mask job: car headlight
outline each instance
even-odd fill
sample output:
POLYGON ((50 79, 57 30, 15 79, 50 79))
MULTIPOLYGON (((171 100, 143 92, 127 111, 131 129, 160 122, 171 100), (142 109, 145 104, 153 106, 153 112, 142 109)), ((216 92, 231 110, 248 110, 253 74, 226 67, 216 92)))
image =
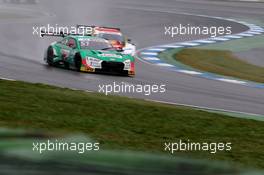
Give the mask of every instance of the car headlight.
POLYGON ((124 68, 125 70, 129 70, 131 66, 131 61, 130 60, 126 60, 124 63, 124 68))
POLYGON ((90 66, 94 68, 101 68, 101 60, 96 58, 90 57, 86 57, 86 63, 90 66))

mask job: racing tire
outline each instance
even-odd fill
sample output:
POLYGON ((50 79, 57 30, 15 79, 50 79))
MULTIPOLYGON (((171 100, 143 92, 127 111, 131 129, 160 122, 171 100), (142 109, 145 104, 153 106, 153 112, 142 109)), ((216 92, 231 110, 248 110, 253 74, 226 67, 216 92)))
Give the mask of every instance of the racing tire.
POLYGON ((76 54, 74 58, 75 67, 78 72, 82 71, 80 70, 82 65, 82 59, 80 55, 78 54, 76 54))
POLYGON ((70 69, 70 66, 68 62, 64 61, 64 68, 66 69, 70 69))
POLYGON ((54 66, 54 52, 52 47, 49 47, 47 51, 47 64, 50 66, 54 66))

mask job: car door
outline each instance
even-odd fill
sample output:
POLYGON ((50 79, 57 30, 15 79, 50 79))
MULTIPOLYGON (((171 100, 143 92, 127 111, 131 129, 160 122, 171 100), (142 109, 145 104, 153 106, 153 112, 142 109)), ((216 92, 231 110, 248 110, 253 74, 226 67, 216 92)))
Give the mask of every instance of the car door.
POLYGON ((71 64, 73 63, 73 59, 76 52, 77 44, 75 39, 71 37, 66 38, 63 42, 62 40, 61 50, 60 53, 61 51, 61 57, 63 61, 68 63, 71 64))
POLYGON ((64 60, 67 55, 66 52, 67 54, 67 49, 66 45, 67 47, 68 38, 65 38, 61 40, 62 41, 57 42, 56 46, 57 50, 57 54, 60 59, 63 60, 64 60))

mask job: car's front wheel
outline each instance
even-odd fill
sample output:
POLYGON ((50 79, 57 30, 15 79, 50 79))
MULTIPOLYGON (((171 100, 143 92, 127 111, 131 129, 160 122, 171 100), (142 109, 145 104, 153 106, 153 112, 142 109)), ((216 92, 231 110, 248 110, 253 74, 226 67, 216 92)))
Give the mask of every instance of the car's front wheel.
POLYGON ((47 64, 50 66, 54 66, 54 52, 52 47, 49 47, 47 51, 47 64))
POLYGON ((80 71, 81 69, 82 63, 82 59, 80 55, 81 54, 76 54, 74 58, 75 67, 77 71, 80 71))

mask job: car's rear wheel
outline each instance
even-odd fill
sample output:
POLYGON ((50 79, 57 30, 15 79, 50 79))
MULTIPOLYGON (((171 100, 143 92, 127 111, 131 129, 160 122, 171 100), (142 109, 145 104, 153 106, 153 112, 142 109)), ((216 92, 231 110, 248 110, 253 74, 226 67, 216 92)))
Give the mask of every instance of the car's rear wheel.
POLYGON ((77 71, 80 71, 82 64, 82 59, 80 55, 81 54, 76 54, 74 58, 75 67, 77 71))
POLYGON ((47 51, 47 64, 50 66, 54 66, 54 52, 52 47, 49 47, 47 51))

